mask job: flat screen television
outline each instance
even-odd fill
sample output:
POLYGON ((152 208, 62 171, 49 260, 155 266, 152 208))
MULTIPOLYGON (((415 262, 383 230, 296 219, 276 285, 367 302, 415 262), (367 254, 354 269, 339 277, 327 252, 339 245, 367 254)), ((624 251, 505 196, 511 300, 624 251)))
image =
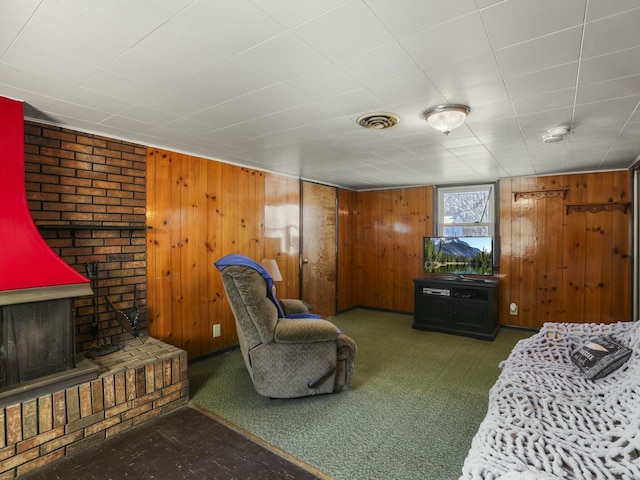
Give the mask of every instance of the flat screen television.
POLYGON ((493 242, 492 237, 442 236, 425 236, 423 242, 424 251, 423 264, 425 273, 457 275, 493 275, 493 242))

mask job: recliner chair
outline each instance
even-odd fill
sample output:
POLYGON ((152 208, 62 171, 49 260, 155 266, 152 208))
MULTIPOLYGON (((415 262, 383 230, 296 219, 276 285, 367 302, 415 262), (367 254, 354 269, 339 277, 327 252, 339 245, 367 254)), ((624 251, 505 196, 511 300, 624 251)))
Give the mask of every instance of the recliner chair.
POLYGON ((246 265, 228 265, 222 259, 215 263, 221 272, 224 287, 235 318, 241 352, 255 388, 259 394, 273 398, 289 398, 335 392, 350 386, 354 376, 354 361, 356 353, 356 344, 351 338, 341 333, 337 327, 327 320, 315 318, 284 318, 290 315, 295 317, 308 315, 309 311, 302 301, 289 299, 277 301, 271 289, 272 282, 266 271, 261 271, 261 266, 246 257, 233 255, 241 258, 246 265))

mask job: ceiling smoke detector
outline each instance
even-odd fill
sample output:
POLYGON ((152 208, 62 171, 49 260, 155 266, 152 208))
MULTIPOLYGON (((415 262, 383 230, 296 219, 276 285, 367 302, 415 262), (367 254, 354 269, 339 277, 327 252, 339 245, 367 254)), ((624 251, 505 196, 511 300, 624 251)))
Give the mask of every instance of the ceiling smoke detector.
POLYGON ((569 127, 562 126, 550 129, 547 132, 542 138, 544 143, 553 143, 557 142, 562 141, 569 131, 569 127))
POLYGON ((382 129, 389 128, 397 124, 399 120, 399 116, 395 114, 391 113, 383 112, 377 112, 364 115, 360 117, 356 120, 359 125, 365 128, 376 129, 382 129))

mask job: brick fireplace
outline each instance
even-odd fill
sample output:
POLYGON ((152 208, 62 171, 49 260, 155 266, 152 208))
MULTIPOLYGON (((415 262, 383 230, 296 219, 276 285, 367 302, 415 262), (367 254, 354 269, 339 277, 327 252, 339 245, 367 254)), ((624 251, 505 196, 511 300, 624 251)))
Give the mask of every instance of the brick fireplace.
POLYGON ((0 220, 0 360, 0 480, 13 478, 102 440, 188 402, 187 360, 185 351, 146 336, 145 148, 51 126, 23 122, 21 102, 0 97, 0 163, 3 172, 2 205, 0 220), (116 320, 108 301, 118 308, 139 307, 141 341, 132 338, 116 320), (89 361, 83 354, 100 343, 119 344, 121 350, 89 361), (92 292, 90 280, 80 273, 87 262, 99 262, 103 267, 92 292))
POLYGON ((139 424, 186 404, 188 400, 187 356, 184 351, 152 338, 146 338, 143 345, 133 339, 123 342, 121 351, 94 359, 100 372, 96 379, 6 406, 0 410, 0 480, 12 479, 107 439, 139 424))

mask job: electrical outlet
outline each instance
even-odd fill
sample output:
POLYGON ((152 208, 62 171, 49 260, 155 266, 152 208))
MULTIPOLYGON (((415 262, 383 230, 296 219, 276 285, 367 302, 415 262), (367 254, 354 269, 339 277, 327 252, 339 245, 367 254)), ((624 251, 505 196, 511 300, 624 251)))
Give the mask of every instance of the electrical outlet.
POLYGON ((518 307, 516 303, 510 303, 509 307, 509 311, 510 315, 514 316, 518 315, 518 307))
POLYGON ((220 324, 216 324, 214 325, 213 326, 213 337, 219 337, 221 334, 220 328, 220 324))

